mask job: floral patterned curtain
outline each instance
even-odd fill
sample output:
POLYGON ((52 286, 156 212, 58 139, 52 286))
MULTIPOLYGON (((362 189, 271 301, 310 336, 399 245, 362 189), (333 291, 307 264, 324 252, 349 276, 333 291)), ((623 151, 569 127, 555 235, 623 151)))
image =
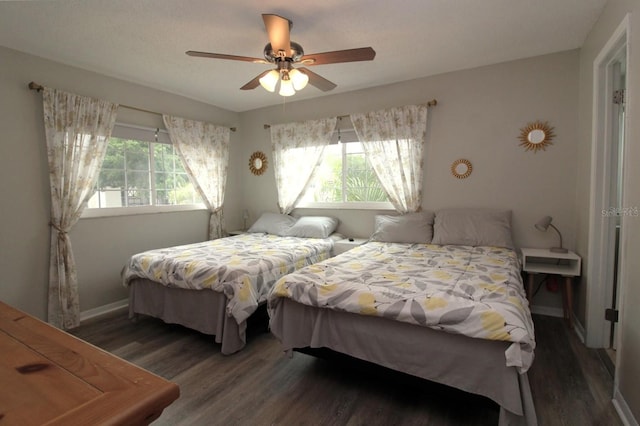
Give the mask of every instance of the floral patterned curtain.
POLYGON ((351 119, 359 139, 362 143, 365 154, 393 205, 398 212, 403 213, 419 211, 421 207, 423 172, 423 147, 426 133, 427 113, 427 105, 409 105, 400 107, 360 114, 351 114, 351 119))
POLYGON ((78 220, 89 199, 93 195, 95 186, 116 118, 117 104, 80 96, 44 87, 43 94, 44 120, 50 178, 51 196, 51 240, 48 309, 48 321, 58 327, 67 329, 79 326, 79 302, 76 266, 68 233, 78 220))
POLYGON ((286 214, 290 213, 301 196, 309 182, 313 173, 320 161, 325 146, 329 144, 332 135, 336 127, 337 117, 317 120, 311 120, 303 122, 271 125, 271 137, 274 162, 274 170, 278 195, 278 203, 281 213, 286 214))
POLYGON ((163 115, 163 120, 169 132, 170 138, 182 159, 185 169, 191 181, 211 213, 209 223, 209 239, 215 239, 224 236, 224 221, 222 211, 228 168, 230 129, 208 123, 163 115))

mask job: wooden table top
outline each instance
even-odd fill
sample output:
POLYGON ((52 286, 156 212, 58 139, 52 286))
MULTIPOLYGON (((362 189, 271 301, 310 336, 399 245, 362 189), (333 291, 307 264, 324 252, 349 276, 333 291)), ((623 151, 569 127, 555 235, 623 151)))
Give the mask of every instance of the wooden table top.
POLYGON ((8 305, 0 302, 0 425, 146 425, 159 417, 163 409, 179 397, 179 386, 115 356, 8 305))

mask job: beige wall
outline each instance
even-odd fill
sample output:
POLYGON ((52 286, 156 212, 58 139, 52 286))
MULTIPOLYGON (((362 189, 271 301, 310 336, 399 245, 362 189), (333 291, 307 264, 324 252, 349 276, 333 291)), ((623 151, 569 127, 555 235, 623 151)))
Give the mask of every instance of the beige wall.
MULTIPOLYGON (((577 206, 578 237, 577 248, 585 257, 588 253, 591 156, 593 85, 593 64, 595 59, 626 15, 630 12, 630 45, 628 61, 629 67, 627 75, 627 119, 628 126, 626 160, 624 205, 628 207, 640 207, 640 161, 640 52, 640 3, 636 0, 610 0, 585 42, 580 54, 579 127, 577 206)), ((638 283, 640 267, 637 257, 640 252, 640 218, 629 217, 625 219, 622 240, 624 254, 621 260, 624 270, 622 276, 626 278, 622 285, 623 289, 620 330, 620 342, 616 375, 620 394, 636 420, 640 419, 640 386, 637 381, 640 376, 640 365, 637 361, 640 357, 640 290, 638 283)), ((582 319, 586 314, 586 286, 599 284, 590 282, 587 276, 579 296, 579 308, 582 319)))
MULTIPOLYGON (((296 121, 437 99, 439 104, 430 110, 425 168, 424 208, 432 209, 454 206, 500 207, 514 210, 514 240, 518 246, 544 247, 555 244, 555 234, 537 232, 532 226, 542 215, 550 214, 563 233, 567 247, 573 247, 576 238, 572 197, 575 190, 576 113, 578 52, 572 51, 452 73, 371 89, 298 102, 287 102, 278 106, 238 114, 169 94, 2 48, 0 58, 4 65, 0 71, 0 87, 3 97, 0 121, 3 131, 0 161, 2 209, 0 266, 5 271, 0 298, 39 317, 45 314, 48 258, 48 232, 49 192, 40 95, 27 89, 26 84, 32 80, 49 86, 151 110, 238 127, 232 138, 225 216, 228 230, 242 227, 241 209, 249 209, 252 221, 263 211, 277 211, 272 163, 264 175, 257 177, 249 172, 247 165, 250 154, 259 149, 271 157, 269 132, 262 124, 296 121), (526 152, 518 144, 519 128, 536 119, 548 120, 557 134, 554 144, 545 152, 526 152), (473 173, 467 180, 456 180, 450 173, 450 163, 459 158, 468 158, 474 165, 473 173)), ((201 240, 206 238, 206 212, 192 212, 81 220, 70 234, 77 261, 80 284, 81 312, 126 298, 125 289, 119 285, 119 273, 127 256, 144 249, 201 240)), ((341 220, 340 231, 348 235, 363 237, 371 234, 375 212, 356 210, 330 211, 301 209, 298 214, 332 214, 341 220)), ((118 121, 149 126, 161 126, 159 116, 121 109, 118 121)), ((536 305, 560 308, 560 296, 543 290, 536 299, 536 305)))
MULTIPOLYGON (((262 125, 339 115, 413 103, 424 103, 436 97, 438 105, 430 110, 426 151, 423 206, 426 210, 456 206, 512 208, 515 242, 518 246, 547 247, 557 244, 557 237, 553 232, 541 233, 532 226, 544 215, 551 215, 562 232, 566 247, 575 248, 575 194, 577 134, 578 50, 561 53, 462 71, 365 90, 276 106, 243 113, 240 121, 244 133, 243 156, 247 161, 252 151, 259 150, 270 153, 270 133, 262 125), (518 138, 521 127, 539 118, 555 127, 556 138, 548 149, 537 153, 527 152, 520 146, 518 138), (465 180, 455 179, 450 172, 450 163, 459 158, 466 158, 473 163, 473 173, 465 180)), ((243 163, 243 202, 248 208, 253 220, 263 211, 277 211, 275 183, 272 166, 261 176, 252 176, 243 163)), ((372 233, 374 212, 353 210, 324 211, 341 219, 339 231, 349 236, 366 237, 372 233)), ((543 289, 535 299, 536 304, 557 308, 561 307, 559 294, 550 294, 543 289)), ((319 213, 323 211, 298 209, 294 213, 302 214, 319 213)))
MULTIPOLYGON (((49 251, 49 220, 50 198, 41 95, 26 88, 30 81, 84 95, 97 97, 132 106, 228 126, 238 126, 239 114, 184 98, 56 63, 0 47, 0 127, 1 131, 0 157, 0 268, 3 272, 0 281, 0 299, 40 318, 45 318, 47 294, 49 251)), ((81 312, 127 298, 127 292, 121 284, 119 275, 127 256, 143 249, 203 240, 207 235, 208 215, 203 211, 90 219, 83 219, 72 229, 70 236, 77 262, 81 312)), ((149 126, 162 126, 160 116, 119 109, 118 121, 149 126)), ((239 207, 238 173, 233 169, 228 178, 229 188, 226 211, 232 218, 239 207)), ((239 161, 238 137, 232 132, 231 162, 239 161)))

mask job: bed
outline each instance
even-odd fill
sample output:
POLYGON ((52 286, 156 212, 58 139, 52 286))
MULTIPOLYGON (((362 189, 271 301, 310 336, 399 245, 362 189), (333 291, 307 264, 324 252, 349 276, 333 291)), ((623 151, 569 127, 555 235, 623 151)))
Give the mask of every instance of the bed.
POLYGON ((437 212, 431 231, 428 212, 398 217, 376 217, 376 228, 370 242, 327 260, 301 269, 278 280, 268 296, 271 332, 280 340, 285 351, 325 348, 489 398, 500 406, 500 425, 537 423, 527 372, 534 359, 535 342, 533 325, 520 274, 520 262, 511 242, 510 211, 486 209, 450 209, 437 212))
POLYGON ((277 280, 288 273, 331 257, 334 239, 331 234, 337 225, 337 220, 328 221, 317 217, 296 219, 286 215, 268 213, 261 216, 247 233, 214 240, 142 252, 131 257, 122 272, 123 284, 129 288, 129 316, 134 319, 138 313, 158 318, 168 323, 179 324, 209 335, 215 335, 215 341, 221 344, 221 353, 231 354, 245 347, 247 320, 265 302, 270 289, 277 280))

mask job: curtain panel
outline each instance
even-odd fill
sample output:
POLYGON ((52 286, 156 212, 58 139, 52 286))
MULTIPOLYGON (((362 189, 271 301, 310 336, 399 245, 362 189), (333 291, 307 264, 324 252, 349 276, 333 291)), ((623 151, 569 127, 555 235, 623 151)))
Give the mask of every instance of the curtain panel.
POLYGON ((183 118, 163 115, 163 120, 173 143, 181 158, 188 176, 210 212, 208 239, 215 239, 225 236, 224 220, 222 211, 228 171, 230 130, 229 128, 183 118))
POLYGON ((302 195, 321 159, 325 147, 330 143, 332 135, 336 127, 337 117, 316 120, 310 120, 303 122, 271 125, 271 137, 274 162, 274 168, 278 197, 278 206, 281 213, 286 214, 291 212, 302 195))
POLYGON ((409 105, 360 114, 351 114, 351 119, 368 161, 374 170, 391 203, 399 213, 415 212, 421 210, 423 173, 423 157, 427 118, 427 105, 409 105))
POLYGON ((51 192, 51 214, 50 221, 51 231, 48 306, 48 322, 60 328, 69 329, 79 325, 79 304, 77 274, 75 262, 68 233, 79 219, 93 193, 115 121, 118 105, 105 101, 84 97, 54 89, 43 88, 44 119, 51 192))

